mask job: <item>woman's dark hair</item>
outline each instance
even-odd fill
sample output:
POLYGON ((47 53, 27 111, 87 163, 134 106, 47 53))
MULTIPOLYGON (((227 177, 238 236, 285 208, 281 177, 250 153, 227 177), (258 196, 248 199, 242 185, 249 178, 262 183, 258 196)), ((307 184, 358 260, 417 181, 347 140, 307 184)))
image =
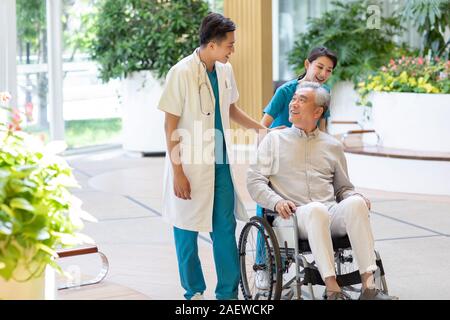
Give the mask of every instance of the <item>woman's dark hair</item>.
MULTIPOLYGON (((320 57, 325 56, 332 60, 333 64, 333 69, 335 68, 338 62, 338 58, 336 54, 332 51, 324 46, 319 46, 321 47, 316 47, 311 50, 307 59, 311 63, 320 57)), ((298 77, 298 81, 304 78, 306 74, 306 69, 303 74, 298 77)))
POLYGON ((215 40, 219 43, 226 38, 226 34, 236 30, 236 26, 234 22, 220 14, 216 13, 209 13, 203 20, 200 29, 200 45, 203 46, 209 43, 210 41, 215 40))

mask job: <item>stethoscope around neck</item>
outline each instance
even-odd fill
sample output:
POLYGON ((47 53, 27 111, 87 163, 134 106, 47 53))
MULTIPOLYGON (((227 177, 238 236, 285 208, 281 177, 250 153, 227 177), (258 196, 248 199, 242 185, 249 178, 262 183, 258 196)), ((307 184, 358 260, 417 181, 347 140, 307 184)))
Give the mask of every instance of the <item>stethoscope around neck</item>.
MULTIPOLYGON (((213 94, 207 80, 206 66, 204 62, 200 60, 200 57, 198 56, 199 60, 197 77, 198 83, 198 87, 200 106, 200 110, 203 115, 210 116, 214 111, 214 103, 213 94), (210 110, 205 109, 205 100, 210 103, 209 105, 211 106, 210 110), (204 98, 207 94, 208 98, 204 98), (203 74, 203 79, 201 78, 203 74), (203 66, 203 71, 202 69, 203 66)), ((198 50, 196 55, 199 55, 198 50)))

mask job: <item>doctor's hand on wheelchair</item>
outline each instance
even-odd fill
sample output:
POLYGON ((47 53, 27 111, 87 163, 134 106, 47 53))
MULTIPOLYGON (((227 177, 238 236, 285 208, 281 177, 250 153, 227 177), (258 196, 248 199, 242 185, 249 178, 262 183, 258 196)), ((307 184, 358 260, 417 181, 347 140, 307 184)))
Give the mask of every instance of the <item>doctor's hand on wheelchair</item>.
POLYGON ((289 219, 291 215, 293 215, 296 211, 297 207, 296 206, 292 201, 286 200, 279 200, 275 206, 275 211, 284 219, 289 219))

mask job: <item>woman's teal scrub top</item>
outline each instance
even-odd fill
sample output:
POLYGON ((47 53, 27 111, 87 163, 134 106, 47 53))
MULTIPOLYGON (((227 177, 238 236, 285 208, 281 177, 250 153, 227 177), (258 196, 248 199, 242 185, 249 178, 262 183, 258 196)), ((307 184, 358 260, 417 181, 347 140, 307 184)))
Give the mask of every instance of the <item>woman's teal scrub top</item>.
MULTIPOLYGON (((298 79, 294 79, 285 83, 277 89, 274 95, 269 103, 264 110, 264 113, 266 113, 273 117, 274 121, 272 123, 270 127, 285 126, 289 127, 293 125, 289 121, 289 104, 293 97, 295 93, 298 83, 298 79)), ((329 108, 322 118, 328 118, 330 114, 329 108)), ((329 92, 332 90, 325 84, 321 86, 329 92)))

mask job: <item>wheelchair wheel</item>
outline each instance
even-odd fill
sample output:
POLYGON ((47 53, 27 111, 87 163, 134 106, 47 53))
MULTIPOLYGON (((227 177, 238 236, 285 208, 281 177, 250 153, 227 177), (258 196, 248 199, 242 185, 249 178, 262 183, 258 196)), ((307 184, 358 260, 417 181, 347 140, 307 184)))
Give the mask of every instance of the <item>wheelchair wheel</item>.
POLYGON ((245 300, 279 300, 281 296, 282 282, 282 269, 280 252, 278 242, 272 228, 265 219, 255 216, 245 225, 241 233, 239 241, 240 267, 241 276, 240 285, 245 300), (258 271, 263 272, 267 272, 268 278, 268 287, 263 289, 257 287, 256 278, 258 271), (257 250, 259 250, 259 254, 257 257, 257 250), (261 245, 258 246, 258 240, 261 245))

